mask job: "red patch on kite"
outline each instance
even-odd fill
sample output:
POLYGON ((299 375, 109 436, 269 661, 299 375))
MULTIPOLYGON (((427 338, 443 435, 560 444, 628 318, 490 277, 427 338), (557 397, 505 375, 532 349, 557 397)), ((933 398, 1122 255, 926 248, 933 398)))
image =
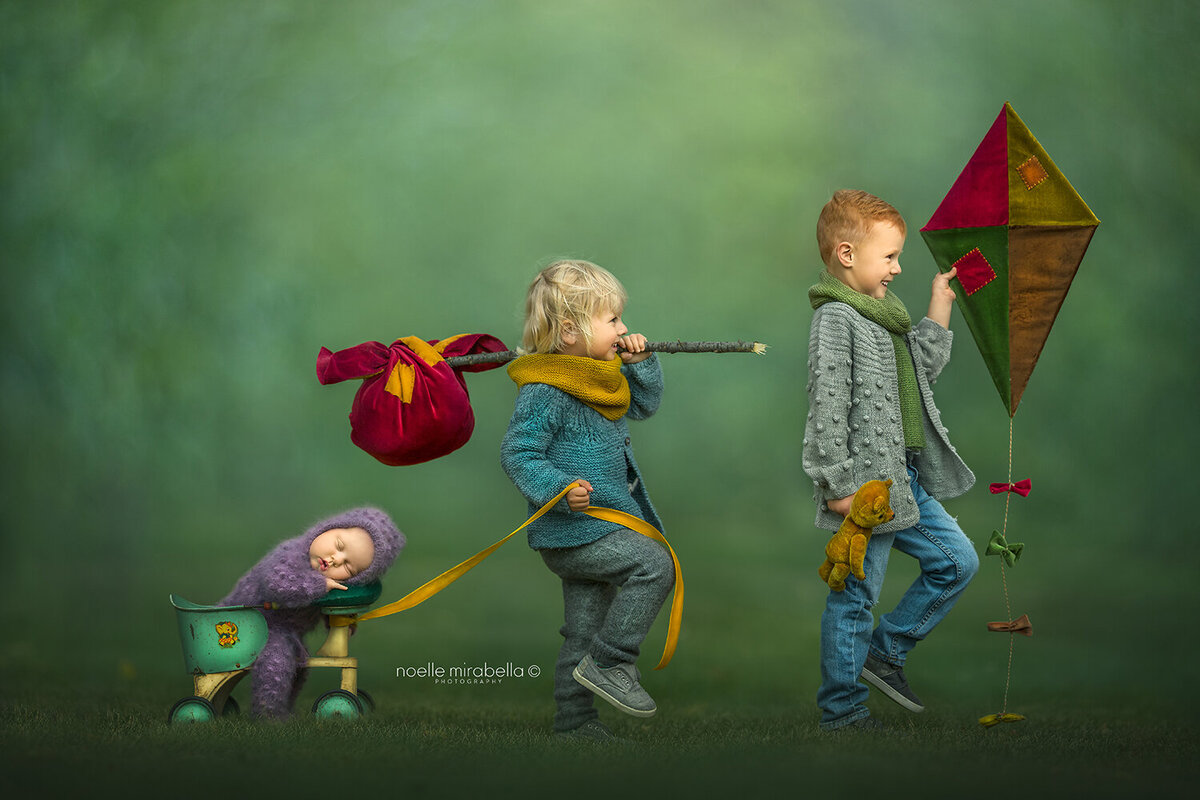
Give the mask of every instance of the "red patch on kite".
POLYGON ((997 274, 978 248, 974 248, 956 261, 952 266, 958 270, 956 276, 969 297, 995 279, 997 274))

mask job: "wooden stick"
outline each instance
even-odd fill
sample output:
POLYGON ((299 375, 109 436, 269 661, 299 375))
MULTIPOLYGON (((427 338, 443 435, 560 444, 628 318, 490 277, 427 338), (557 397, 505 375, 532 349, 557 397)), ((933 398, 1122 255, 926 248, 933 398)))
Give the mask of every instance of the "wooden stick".
MULTIPOLYGON (((745 342, 740 340, 735 342, 684 342, 679 340, 671 342, 647 342, 646 349, 653 352, 664 353, 749 353, 764 354, 768 345, 756 342, 745 342)), ((493 353, 484 353, 446 358, 446 362, 453 368, 457 368, 485 364, 502 364, 514 360, 519 354, 512 350, 493 353)))

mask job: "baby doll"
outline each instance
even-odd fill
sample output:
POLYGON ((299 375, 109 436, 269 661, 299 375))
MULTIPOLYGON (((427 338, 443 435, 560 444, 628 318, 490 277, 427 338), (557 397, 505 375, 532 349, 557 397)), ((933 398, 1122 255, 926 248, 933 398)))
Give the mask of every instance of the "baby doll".
POLYGON ((302 637, 314 628, 321 614, 312 603, 327 593, 376 580, 391 566, 406 540, 385 512, 372 508, 356 508, 341 513, 312 526, 306 533, 280 543, 239 580, 231 592, 221 600, 219 605, 276 606, 263 611, 268 627, 268 639, 259 654, 253 668, 251 712, 257 716, 281 718, 289 714, 305 678, 308 653, 302 637))

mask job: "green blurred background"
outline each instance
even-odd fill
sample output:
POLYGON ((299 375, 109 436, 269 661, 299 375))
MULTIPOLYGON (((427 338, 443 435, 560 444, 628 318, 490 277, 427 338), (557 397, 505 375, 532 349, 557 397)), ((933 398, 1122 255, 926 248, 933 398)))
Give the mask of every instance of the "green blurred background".
MULTIPOLYGON (((928 219, 1007 100, 1102 221, 1015 418, 1014 478, 1032 478, 1034 493, 1012 503, 1008 530, 1028 548, 1007 582, 1014 614, 1029 613, 1037 636, 1017 641, 1011 707, 1028 712, 1043 700, 1117 713, 1134 706, 1183 717, 1196 709, 1197 689, 1171 672, 1196 660, 1195 448, 1198 442, 1192 198, 1197 181, 1196 5, 1188 2, 1061 1, 613 2, 0 2, 0 208, 4 605, 35 613, 0 642, 0 673, 8 687, 65 686, 92 702, 136 692, 160 695, 163 713, 187 688, 167 593, 212 602, 270 547, 332 511, 367 502, 388 509, 410 540, 384 587, 393 599, 517 527, 526 510, 497 464, 515 390, 502 371, 468 376, 478 426, 469 445, 420 467, 384 468, 348 441, 352 385, 318 386, 315 354, 372 340, 485 331, 518 344, 524 288, 541 264, 558 255, 589 258, 617 273, 631 293, 625 322, 652 339, 755 339, 772 345, 766 356, 667 356, 663 409, 634 432, 640 462, 687 577, 688 607, 677 661, 652 680, 661 704, 775 709, 814 725, 822 534, 812 527, 811 485, 800 468, 810 284, 819 268, 813 231, 818 210, 836 188, 862 187, 894 202, 911 227, 898 294, 919 314, 936 267, 915 231, 928 219)), ((436 689, 390 677, 398 665, 554 662, 561 605, 556 579, 517 541, 435 600, 359 633, 364 679, 402 703, 436 689)), ((1008 417, 957 310, 955 356, 936 389, 944 418, 980 485, 950 506, 981 550, 1005 506, 985 488, 1007 474, 1008 417)), ((1008 644, 982 624, 1006 616, 998 562, 989 558, 964 602, 909 663, 939 677, 922 695, 954 697, 966 718, 999 709, 1008 644)), ((551 705, 546 679, 478 690, 480 695, 551 705)), ((887 592, 897 598, 913 569, 896 558, 887 592)))

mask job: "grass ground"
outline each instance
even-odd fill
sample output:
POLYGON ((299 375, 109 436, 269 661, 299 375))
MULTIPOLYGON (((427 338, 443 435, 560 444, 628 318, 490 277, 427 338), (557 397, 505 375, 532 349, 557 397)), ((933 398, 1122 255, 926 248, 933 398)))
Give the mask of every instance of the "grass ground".
MULTIPOLYGON (((754 691, 721 700, 720 680, 694 676, 683 685, 652 676, 662 711, 653 721, 632 720, 603 706, 601 716, 628 743, 601 747, 558 741, 548 733, 550 679, 506 679, 499 684, 450 686, 401 679, 371 687, 379 708, 364 720, 348 723, 322 722, 303 712, 287 724, 257 722, 243 715, 203 725, 168 726, 165 713, 175 698, 188 693, 186 676, 151 675, 125 682, 54 688, 31 674, 10 681, 0 704, 0 748, 7 784, 32 797, 133 796, 188 798, 267 790, 270 797, 346 788, 395 796, 462 797, 620 796, 632 793, 772 796, 783 793, 835 795, 886 785, 889 797, 1088 797, 1183 796, 1200 776, 1192 722, 1165 716, 1164 710, 1117 699, 1108 704, 1088 701, 1073 688, 1026 697, 1020 708, 1028 721, 983 730, 958 689, 934 692, 928 712, 914 716, 874 696, 871 707, 891 728, 889 735, 824 735, 817 732, 807 677, 794 681, 808 696, 788 691, 785 670, 770 669, 754 691)), ((315 673, 299 704, 304 711, 333 678, 315 673)), ((244 685, 235 694, 247 705, 244 685)))
MULTIPOLYGON (((84 610, 45 597, 40 614, 0 644, 0 775, 29 797, 201 797, 271 788, 266 796, 307 795, 329 788, 418 797, 688 794, 770 796, 787 793, 835 796, 884 786, 888 797, 1175 797, 1199 780, 1194 690, 1165 666, 1192 662, 1182 615, 1164 615, 1155 598, 1109 578, 1104 593, 1021 573, 1021 606, 1035 612, 1037 636, 1017 639, 1009 709, 1028 716, 1025 722, 982 729, 976 719, 1000 709, 1007 666, 1007 642, 980 624, 997 615, 998 576, 989 570, 910 660, 908 675, 929 709, 915 716, 874 695, 869 705, 895 732, 886 736, 824 736, 817 731, 817 627, 823 592, 789 560, 758 559, 752 573, 735 556, 689 560, 688 606, 679 651, 668 669, 655 673, 644 663, 644 681, 662 709, 652 721, 633 720, 603 705, 600 717, 629 743, 612 747, 580 747, 551 737, 551 676, 560 610, 554 578, 519 550, 433 601, 402 615, 361 625, 350 651, 360 659, 360 685, 374 695, 379 709, 365 720, 348 724, 321 723, 307 713, 317 695, 337 685, 330 671, 313 672, 292 722, 268 725, 243 716, 201 726, 168 726, 165 716, 174 701, 190 693, 166 589, 190 585, 186 571, 153 576, 152 585, 129 588, 135 596, 160 600, 84 610), (538 665, 542 674, 484 684, 446 685, 396 675, 396 668, 436 665, 538 665)), ((418 563, 384 587, 388 598, 434 567, 418 563)), ((657 621, 642 659, 652 665, 663 640, 665 620, 657 621)), ((900 562, 881 602, 893 603, 907 582, 900 562)), ((248 708, 248 681, 234 695, 248 708)))

